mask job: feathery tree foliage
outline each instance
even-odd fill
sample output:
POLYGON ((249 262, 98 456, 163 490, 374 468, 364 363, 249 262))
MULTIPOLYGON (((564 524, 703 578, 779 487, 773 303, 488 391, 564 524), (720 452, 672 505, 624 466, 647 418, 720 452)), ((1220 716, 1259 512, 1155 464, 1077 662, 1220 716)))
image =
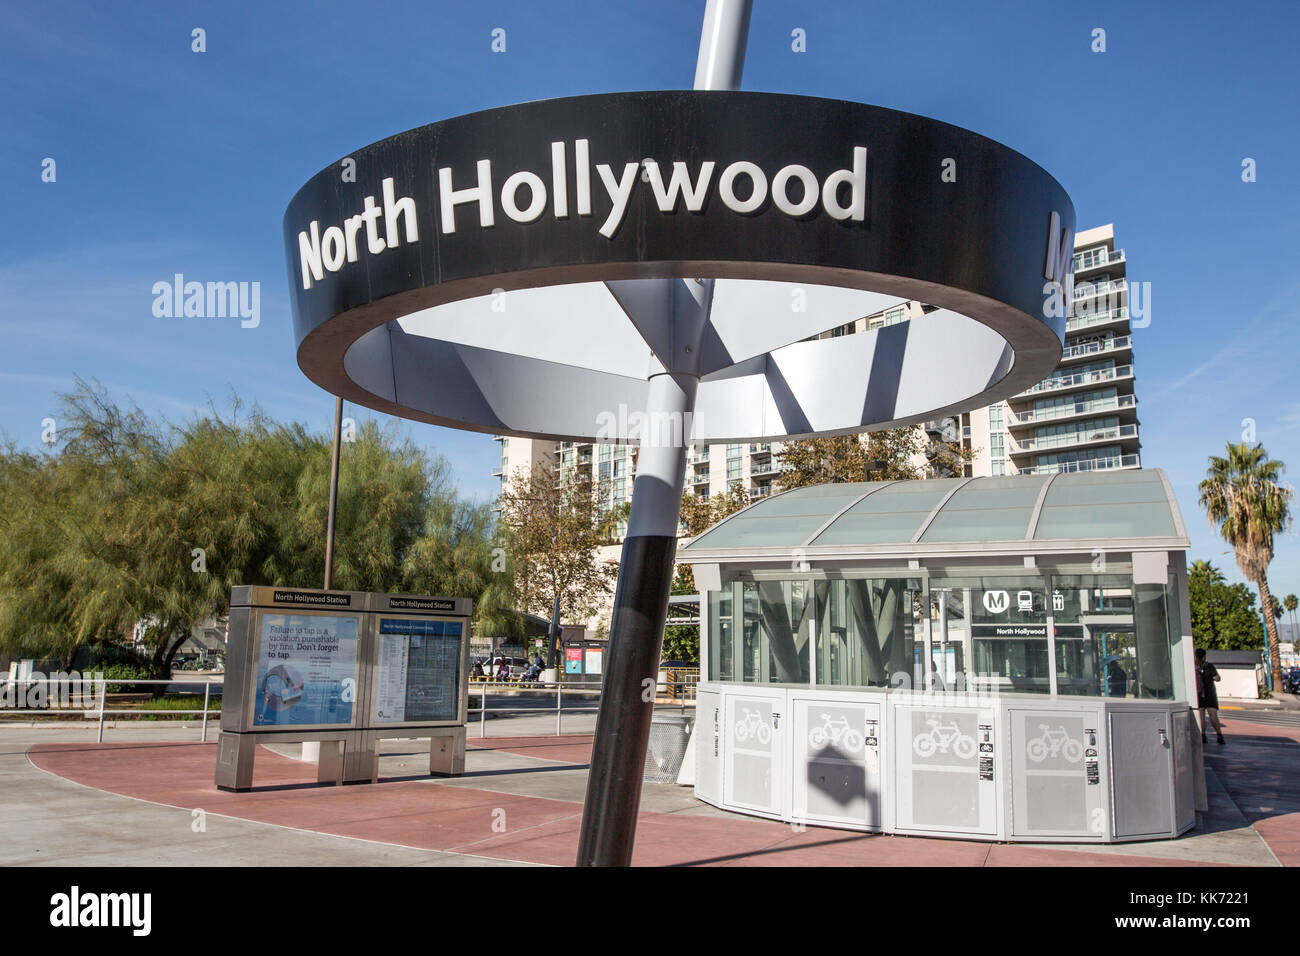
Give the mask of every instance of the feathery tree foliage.
POLYGON ((783 490, 824 483, 851 482, 926 478, 936 472, 961 474, 964 467, 973 457, 973 450, 963 448, 959 442, 928 441, 919 428, 901 427, 882 431, 785 442, 778 456, 783 472, 774 482, 783 490), (925 465, 918 464, 916 456, 925 451, 930 461, 925 465))
POLYGON ((557 596, 560 602, 561 619, 584 619, 599 610, 617 578, 617 564, 599 559, 598 549, 608 541, 609 521, 602 520, 591 482, 580 480, 562 482, 551 468, 539 464, 531 471, 522 467, 514 470, 498 501, 507 568, 520 609, 550 619, 557 596))
MULTIPOLYGON (((39 454, 9 448, 0 458, 0 648, 12 653, 59 657, 68 664, 85 643, 125 643, 139 624, 155 675, 166 678, 178 647, 201 622, 226 615, 231 587, 241 584, 317 587, 322 583, 331 438, 273 422, 255 407, 246 414, 237 400, 225 416, 213 409, 181 425, 153 421, 137 409, 123 410, 102 389, 80 382, 62 401, 57 451, 39 454)), ((509 579, 493 570, 491 507, 460 501, 444 461, 428 459, 417 447, 368 421, 342 448, 333 586, 345 590, 412 591, 473 597, 479 624, 497 621, 509 603, 509 579)))

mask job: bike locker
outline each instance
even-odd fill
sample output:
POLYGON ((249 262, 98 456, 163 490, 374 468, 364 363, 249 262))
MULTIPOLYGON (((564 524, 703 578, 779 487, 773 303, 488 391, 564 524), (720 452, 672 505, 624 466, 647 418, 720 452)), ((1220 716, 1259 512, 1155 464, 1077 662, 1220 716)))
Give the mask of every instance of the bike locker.
POLYGON ((885 816, 883 804, 886 790, 882 746, 884 739, 885 693, 790 691, 790 748, 791 776, 790 799, 791 821, 877 831, 883 829, 885 816))
POLYGON ((939 696, 893 692, 890 697, 889 721, 890 725, 893 831, 923 834, 938 832, 1002 839, 1005 831, 1001 810, 1001 786, 1006 770, 996 705, 958 704, 939 696))
POLYGON ((1011 839, 1026 841, 1059 840, 1106 842, 1112 834, 1109 807, 1109 758, 1104 705, 1098 702, 1076 703, 1057 700, 1039 707, 1030 702, 1017 703, 1006 710, 1006 732, 1011 768, 1006 793, 1011 839))

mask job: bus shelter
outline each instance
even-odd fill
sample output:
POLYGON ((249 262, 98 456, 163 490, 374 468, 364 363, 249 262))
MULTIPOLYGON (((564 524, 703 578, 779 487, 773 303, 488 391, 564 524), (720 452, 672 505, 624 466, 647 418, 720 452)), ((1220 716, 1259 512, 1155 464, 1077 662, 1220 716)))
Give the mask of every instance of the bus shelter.
POLYGON ((692 564, 703 603, 695 776, 697 797, 723 809, 798 822, 865 830, 1018 841, 1109 842, 1174 837, 1190 828, 1205 804, 1187 591, 1185 525, 1165 474, 1157 469, 816 485, 762 499, 703 533, 682 550, 680 560, 692 564))

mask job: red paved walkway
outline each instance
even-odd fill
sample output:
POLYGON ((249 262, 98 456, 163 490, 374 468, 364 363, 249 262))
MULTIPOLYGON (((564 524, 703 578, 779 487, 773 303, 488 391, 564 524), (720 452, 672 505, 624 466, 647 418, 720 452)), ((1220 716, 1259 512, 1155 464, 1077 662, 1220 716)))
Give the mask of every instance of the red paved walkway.
MULTIPOLYGON (((318 786, 314 781, 314 768, 262 748, 258 753, 254 792, 235 794, 218 791, 212 783, 216 744, 44 744, 33 748, 29 756, 36 766, 84 785, 161 804, 319 832, 435 850, 447 850, 518 861, 571 865, 575 859, 581 808, 580 804, 430 783, 427 778, 348 787, 318 786)), ((644 812, 639 817, 635 865, 755 865, 1158 866, 1179 865, 1170 860, 962 841, 865 834, 810 827, 799 833, 787 824, 742 817, 727 818, 644 812)), ((589 758, 590 738, 490 738, 469 744, 582 764, 589 758)))
POLYGON ((1207 765, 1214 769, 1238 808, 1264 839, 1280 862, 1286 866, 1300 866, 1300 729, 1254 723, 1231 716, 1220 715, 1228 744, 1220 748, 1215 742, 1212 731, 1205 747, 1207 765))

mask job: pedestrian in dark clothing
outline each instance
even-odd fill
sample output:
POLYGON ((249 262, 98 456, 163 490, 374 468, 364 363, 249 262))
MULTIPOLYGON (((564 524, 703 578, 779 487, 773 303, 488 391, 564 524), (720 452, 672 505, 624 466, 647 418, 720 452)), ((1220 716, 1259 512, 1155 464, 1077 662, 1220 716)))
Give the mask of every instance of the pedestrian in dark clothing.
POLYGON ((1223 745, 1225 741, 1218 715, 1219 702, 1214 684, 1221 679, 1217 669, 1207 661, 1205 649, 1195 649, 1195 669, 1198 707, 1201 711, 1202 741, 1206 742, 1205 728, 1207 718, 1215 730, 1218 744, 1223 745))

